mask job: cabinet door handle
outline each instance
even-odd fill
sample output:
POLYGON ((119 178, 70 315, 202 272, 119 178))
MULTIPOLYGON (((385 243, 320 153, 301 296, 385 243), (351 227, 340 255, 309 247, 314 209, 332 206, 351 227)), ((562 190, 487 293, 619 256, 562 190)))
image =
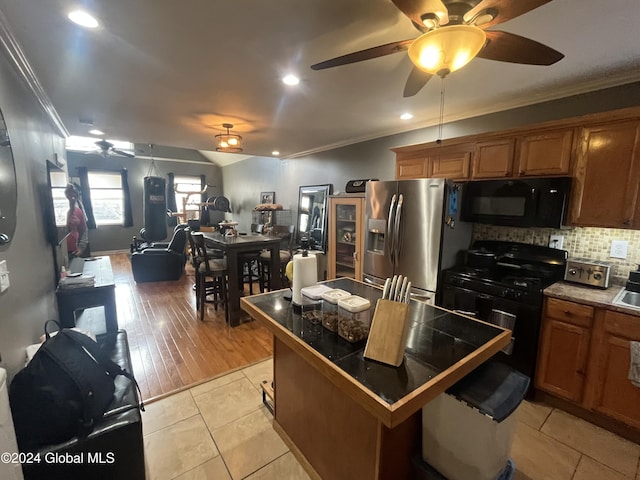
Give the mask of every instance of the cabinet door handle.
POLYGON ((578 369, 577 371, 576 369, 576 373, 580 375, 585 375, 586 372, 582 369, 578 369))
POLYGON ((631 220, 629 219, 627 219, 623 221, 623 224, 629 226, 631 224, 631 220))

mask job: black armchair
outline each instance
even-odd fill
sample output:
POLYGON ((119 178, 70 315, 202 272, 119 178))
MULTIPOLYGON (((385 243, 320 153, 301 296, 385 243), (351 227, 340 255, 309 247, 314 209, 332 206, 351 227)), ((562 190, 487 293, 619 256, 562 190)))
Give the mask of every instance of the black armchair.
MULTIPOLYGON (((134 235, 130 247, 130 253, 138 252, 148 248, 155 248, 164 249, 168 248, 170 242, 149 242, 145 240, 143 236, 144 232, 144 227, 141 232, 141 239, 134 235)), ((188 224, 179 224, 174 227, 174 234, 179 230, 188 228, 188 224)))
POLYGON ((180 279, 182 275, 186 261, 186 254, 187 232, 187 228, 181 228, 175 230, 171 241, 166 248, 146 248, 140 251, 136 251, 131 254, 131 263, 134 279, 137 283, 159 281, 174 281, 180 279))

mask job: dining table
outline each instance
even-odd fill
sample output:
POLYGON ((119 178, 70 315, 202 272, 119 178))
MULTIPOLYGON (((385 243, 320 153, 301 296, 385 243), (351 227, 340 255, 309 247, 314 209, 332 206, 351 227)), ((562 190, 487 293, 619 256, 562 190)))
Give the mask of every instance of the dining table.
MULTIPOLYGON (((228 296, 229 324, 233 327, 240 325, 244 316, 250 318, 243 313, 240 307, 240 299, 243 293, 243 286, 240 268, 239 259, 242 254, 257 253, 263 250, 269 250, 271 259, 270 272, 279 272, 279 252, 282 238, 278 237, 254 233, 250 234, 224 235, 218 231, 213 232, 202 232, 207 247, 222 250, 227 260, 228 280, 228 296)), ((269 287, 271 291, 281 289, 280 275, 271 275, 269 287)))

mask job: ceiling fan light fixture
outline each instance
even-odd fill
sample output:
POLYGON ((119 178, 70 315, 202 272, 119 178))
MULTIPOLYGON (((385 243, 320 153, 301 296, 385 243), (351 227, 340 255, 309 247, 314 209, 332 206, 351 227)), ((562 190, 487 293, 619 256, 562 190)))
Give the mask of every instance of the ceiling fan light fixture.
POLYGON ((86 12, 81 10, 75 10, 68 13, 68 18, 73 22, 77 24, 86 28, 97 28, 99 25, 99 23, 93 16, 86 12))
POLYGON ((431 30, 437 28, 440 24, 440 17, 435 13, 427 13, 421 17, 423 25, 429 30, 431 30))
POLYGON ((215 136, 216 142, 216 151, 222 152, 233 153, 238 153, 243 151, 241 146, 242 136, 230 132, 231 127, 233 129, 233 125, 229 123, 225 123, 221 126, 226 129, 226 133, 222 133, 215 136))
POLYGON ((416 39, 411 45, 408 50, 409 57, 415 66, 428 73, 442 77, 463 67, 477 55, 484 45, 486 40, 486 33, 481 29, 472 25, 452 25, 438 28, 427 32, 416 39))

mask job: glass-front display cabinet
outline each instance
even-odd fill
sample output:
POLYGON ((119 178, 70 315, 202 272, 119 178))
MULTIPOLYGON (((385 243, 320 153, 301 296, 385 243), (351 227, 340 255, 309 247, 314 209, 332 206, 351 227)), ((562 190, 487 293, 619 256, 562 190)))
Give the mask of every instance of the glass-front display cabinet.
POLYGON ((343 194, 329 197, 328 255, 327 270, 327 279, 346 277, 361 281, 363 268, 362 264, 364 244, 364 194, 343 194))

